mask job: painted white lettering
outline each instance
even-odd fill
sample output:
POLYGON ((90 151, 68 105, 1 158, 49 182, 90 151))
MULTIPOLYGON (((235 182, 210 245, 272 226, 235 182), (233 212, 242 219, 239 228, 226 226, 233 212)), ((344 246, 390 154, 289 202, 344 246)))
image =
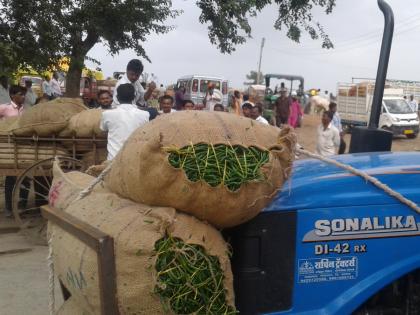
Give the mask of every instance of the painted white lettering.
POLYGON ((414 216, 407 216, 406 221, 405 227, 408 228, 417 229, 415 217, 414 219, 414 216))
POLYGON ((326 236, 331 234, 331 230, 330 223, 328 220, 317 220, 315 223, 315 234, 319 236, 326 236))
POLYGON ((385 217, 385 227, 386 229, 390 229, 391 228, 390 217, 385 217))
POLYGON ((359 220, 358 218, 354 218, 352 219, 345 219, 346 225, 346 230, 349 231, 358 231, 359 229, 359 220))
POLYGON ((402 223, 401 222, 401 221, 403 217, 401 216, 393 216, 392 218, 391 216, 391 221, 392 221, 391 225, 393 229, 402 228, 404 227, 402 223))
POLYGON ((345 223, 343 219, 333 219, 331 223, 331 229, 335 232, 341 232, 345 230, 345 223))
POLYGON ((373 219, 373 223, 374 229, 384 229, 384 225, 380 225, 379 219, 378 217, 374 217, 373 219))
POLYGON ((372 223, 370 218, 363 218, 362 221, 360 228, 360 230, 371 230, 373 228, 372 223))

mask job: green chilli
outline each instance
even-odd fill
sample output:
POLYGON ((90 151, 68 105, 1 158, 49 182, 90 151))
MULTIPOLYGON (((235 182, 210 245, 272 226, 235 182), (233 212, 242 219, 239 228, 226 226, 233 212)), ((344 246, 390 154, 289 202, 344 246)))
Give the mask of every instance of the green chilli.
POLYGON ((224 275, 217 257, 208 255, 202 246, 186 244, 182 240, 167 236, 155 242, 157 280, 155 288, 155 292, 170 309, 176 314, 197 314, 232 315, 237 313, 233 307, 227 305, 226 298, 226 291, 223 285, 224 275))
POLYGON ((168 161, 173 167, 183 169, 190 181, 196 182, 201 180, 207 182, 210 186, 215 187, 221 184, 226 186, 230 191, 236 191, 244 183, 252 181, 262 181, 265 179, 264 175, 261 171, 261 167, 269 161, 269 151, 260 149, 256 147, 244 148, 246 147, 220 144, 215 145, 211 144, 200 143, 200 144, 191 145, 181 148, 164 148, 169 154, 168 161))

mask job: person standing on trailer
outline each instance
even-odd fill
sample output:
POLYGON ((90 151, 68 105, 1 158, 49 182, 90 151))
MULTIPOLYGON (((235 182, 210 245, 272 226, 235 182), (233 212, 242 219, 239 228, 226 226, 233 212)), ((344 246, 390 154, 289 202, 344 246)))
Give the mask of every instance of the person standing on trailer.
POLYGON ((117 83, 115 87, 112 106, 116 107, 121 104, 118 99, 118 87, 123 84, 130 84, 134 87, 135 93, 133 104, 140 105, 138 106, 146 107, 146 101, 149 100, 153 92, 156 88, 156 84, 153 82, 150 83, 147 90, 141 85, 140 77, 143 72, 144 68, 142 62, 137 59, 131 59, 127 65, 126 72, 120 79, 117 83))

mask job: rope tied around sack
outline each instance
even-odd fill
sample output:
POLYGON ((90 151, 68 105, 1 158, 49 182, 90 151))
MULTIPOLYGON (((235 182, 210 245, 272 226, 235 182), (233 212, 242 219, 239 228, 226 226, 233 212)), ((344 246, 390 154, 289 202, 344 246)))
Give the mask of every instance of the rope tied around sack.
POLYGON ((392 189, 388 186, 380 181, 376 178, 369 175, 365 172, 359 170, 347 164, 344 164, 333 159, 316 154, 300 148, 296 148, 297 152, 302 154, 322 161, 336 166, 345 170, 351 173, 361 177, 375 186, 380 189, 386 192, 386 193, 400 202, 406 205, 412 209, 416 212, 420 214, 420 208, 417 204, 410 200, 404 197, 404 196, 392 189))
POLYGON ((92 192, 96 185, 103 181, 105 176, 110 172, 112 165, 114 160, 113 159, 99 175, 99 176, 89 184, 86 188, 81 191, 75 200, 76 201, 80 200, 84 198, 90 194, 92 192))

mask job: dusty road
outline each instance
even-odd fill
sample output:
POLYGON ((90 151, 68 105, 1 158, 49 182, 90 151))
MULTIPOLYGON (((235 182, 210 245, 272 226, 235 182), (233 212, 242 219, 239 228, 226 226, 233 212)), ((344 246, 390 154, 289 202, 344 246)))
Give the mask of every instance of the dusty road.
MULTIPOLYGON (((298 135, 298 143, 308 150, 314 152, 316 147, 316 130, 317 126, 321 123, 321 117, 314 115, 305 115, 303 121, 303 125, 301 128, 297 128, 296 131, 298 135)), ((420 150, 420 137, 413 139, 408 139, 402 136, 393 139, 392 151, 416 151, 420 150)), ((345 134, 345 140, 347 144, 347 151, 350 143, 350 134, 345 134)))

